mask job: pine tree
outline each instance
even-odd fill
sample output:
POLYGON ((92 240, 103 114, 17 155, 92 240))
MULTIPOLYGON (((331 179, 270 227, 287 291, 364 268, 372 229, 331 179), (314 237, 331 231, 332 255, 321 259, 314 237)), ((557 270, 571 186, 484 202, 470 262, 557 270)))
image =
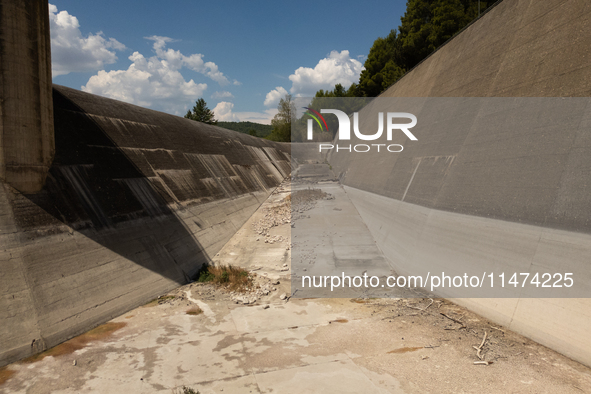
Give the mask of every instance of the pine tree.
POLYGON ((215 116, 214 112, 208 108, 206 103, 204 99, 202 98, 197 100, 195 105, 192 110, 189 110, 185 116, 185 118, 205 123, 215 125, 217 124, 217 121, 214 116, 215 116))

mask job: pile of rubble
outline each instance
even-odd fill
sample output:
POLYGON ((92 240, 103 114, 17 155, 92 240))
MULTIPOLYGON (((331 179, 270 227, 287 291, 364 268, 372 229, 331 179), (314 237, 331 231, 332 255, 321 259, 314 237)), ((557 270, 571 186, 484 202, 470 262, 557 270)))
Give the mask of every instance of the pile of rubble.
MULTIPOLYGON (((291 201, 288 197, 284 199, 278 204, 270 207, 264 208, 264 217, 253 224, 254 231, 258 234, 266 238, 265 242, 273 243, 274 242, 280 242, 278 238, 276 237, 271 241, 269 231, 272 228, 284 224, 290 223, 291 219, 291 201)), ((281 237, 283 241, 285 237, 281 237)))
POLYGON ((328 197, 332 197, 329 193, 324 192, 320 189, 309 188, 305 189, 294 191, 291 196, 292 206, 292 211, 297 212, 303 212, 312 209, 316 204, 316 200, 324 199, 328 197))
POLYGON ((293 192, 291 198, 292 206, 291 215, 291 226, 295 227, 295 221, 299 219, 310 218, 310 215, 305 215, 304 212, 312 209, 316 206, 317 200, 324 199, 329 200, 334 199, 334 196, 319 189, 311 189, 309 188, 293 192))
MULTIPOLYGON (((268 278, 256 275, 253 275, 253 287, 247 288, 245 292, 231 292, 230 295, 232 301, 237 304, 251 305, 256 303, 261 298, 269 295, 273 292, 278 291, 276 286, 280 284, 280 280, 272 280, 268 278)), ((281 294, 280 299, 285 299, 284 294, 281 294)))
MULTIPOLYGON (((286 241, 289 241, 289 239, 283 236, 279 235, 272 236, 270 235, 266 235, 265 238, 264 242, 267 243, 271 244, 278 243, 286 241)), ((256 240, 259 241, 260 239, 258 236, 256 240)))
MULTIPOLYGON (((310 218, 310 216, 303 213, 310 210, 316 206, 316 201, 322 199, 331 200, 335 197, 319 189, 302 189, 294 192, 283 199, 275 205, 264 208, 264 216, 252 225, 256 234, 260 236, 256 237, 257 242, 263 238, 265 243, 271 244, 285 242, 289 244, 290 240, 286 237, 278 235, 270 235, 271 228, 289 223, 291 227, 295 227, 295 221, 299 219, 310 218)), ((288 251, 290 247, 288 244, 288 251)))

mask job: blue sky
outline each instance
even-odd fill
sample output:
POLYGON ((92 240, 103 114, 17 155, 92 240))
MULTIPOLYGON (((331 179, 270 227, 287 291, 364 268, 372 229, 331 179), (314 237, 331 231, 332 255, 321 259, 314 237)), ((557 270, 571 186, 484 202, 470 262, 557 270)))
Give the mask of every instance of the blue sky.
POLYGON ((91 2, 76 0, 54 0, 49 3, 52 40, 53 82, 59 84, 182 116, 202 96, 220 120, 249 120, 267 124, 276 112, 277 101, 288 91, 295 96, 311 96, 319 89, 330 89, 339 82, 347 86, 356 81, 373 41, 398 26, 406 4, 404 0, 356 2, 350 1, 303 1, 297 2, 245 1, 174 1, 166 3, 159 1, 111 1, 91 2))

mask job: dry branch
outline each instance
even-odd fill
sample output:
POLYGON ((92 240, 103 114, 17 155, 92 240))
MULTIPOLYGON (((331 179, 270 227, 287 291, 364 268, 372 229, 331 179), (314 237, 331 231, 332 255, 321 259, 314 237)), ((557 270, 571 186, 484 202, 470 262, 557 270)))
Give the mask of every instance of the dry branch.
POLYGON ((460 329, 462 328, 466 328, 465 324, 459 320, 456 319, 442 312, 440 312, 441 315, 461 325, 460 329))

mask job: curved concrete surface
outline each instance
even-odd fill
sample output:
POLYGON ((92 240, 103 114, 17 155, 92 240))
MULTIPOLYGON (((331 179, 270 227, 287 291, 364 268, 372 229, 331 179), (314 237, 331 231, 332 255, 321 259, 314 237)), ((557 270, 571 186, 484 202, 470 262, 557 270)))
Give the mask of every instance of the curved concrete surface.
MULTIPOLYGON (((591 182, 591 146, 589 136, 589 110, 583 109, 575 124, 567 124, 562 131, 539 128, 536 135, 511 134, 487 139, 486 117, 478 115, 471 125, 437 135, 421 136, 410 149, 378 165, 357 155, 332 151, 329 160, 383 252, 401 274, 410 273, 418 263, 442 267, 461 264, 477 266, 483 270, 502 267, 505 272, 534 272, 538 269, 577 272, 579 280, 589 282, 589 258, 591 254, 591 182)), ((591 58, 589 54, 591 39, 591 2, 571 0, 505 0, 431 56, 385 92, 382 97, 463 97, 526 96, 531 97, 588 96, 591 92, 591 58)), ((587 333, 591 320, 591 299, 543 299, 539 298, 475 299, 454 300, 491 319, 585 364, 591 365, 591 341, 587 333)), ((529 119, 534 122, 544 117, 541 109, 529 119)))
MULTIPOLYGON (((159 300, 137 308, 92 331, 65 343, 27 362, 11 364, 4 369, 5 382, 0 378, 0 391, 14 394, 143 392, 170 394, 187 386, 202 394, 305 393, 455 394, 460 393, 549 393, 574 394, 591 391, 591 370, 571 360, 445 300, 411 299, 357 299, 335 298, 323 299, 281 298, 283 293, 291 294, 296 290, 290 284, 291 270, 285 270, 282 263, 290 259, 289 233, 294 231, 288 221, 267 229, 269 217, 284 218, 289 186, 286 181, 285 187, 278 188, 220 251, 214 258, 214 262, 249 268, 255 285, 242 295, 207 283, 192 283, 171 291, 159 300), (473 365, 479 360, 473 346, 481 344, 484 332, 489 335, 480 355, 492 365, 473 365), (443 316, 441 312, 465 321, 466 329, 456 330, 459 325, 443 316), (268 230, 265 238, 259 233, 262 226, 268 230), (283 240, 265 243, 263 238, 283 240)), ((313 217, 323 217, 327 210, 351 205, 342 186, 329 183, 315 186, 334 195, 334 199, 320 200, 308 212, 313 217)), ((343 209, 342 217, 362 221, 358 214, 343 209)), ((357 228, 361 237, 371 240, 368 229, 357 228)), ((310 218, 295 218, 296 229, 310 218)), ((310 236, 305 244, 311 247, 317 240, 310 236)))
POLYGON ((0 261, 2 268, 0 281, 0 365, 28 356, 64 341, 184 283, 214 256, 290 172, 289 145, 277 143, 54 85, 55 134, 56 154, 43 191, 33 194, 22 194, 3 182, 0 188, 0 261))

